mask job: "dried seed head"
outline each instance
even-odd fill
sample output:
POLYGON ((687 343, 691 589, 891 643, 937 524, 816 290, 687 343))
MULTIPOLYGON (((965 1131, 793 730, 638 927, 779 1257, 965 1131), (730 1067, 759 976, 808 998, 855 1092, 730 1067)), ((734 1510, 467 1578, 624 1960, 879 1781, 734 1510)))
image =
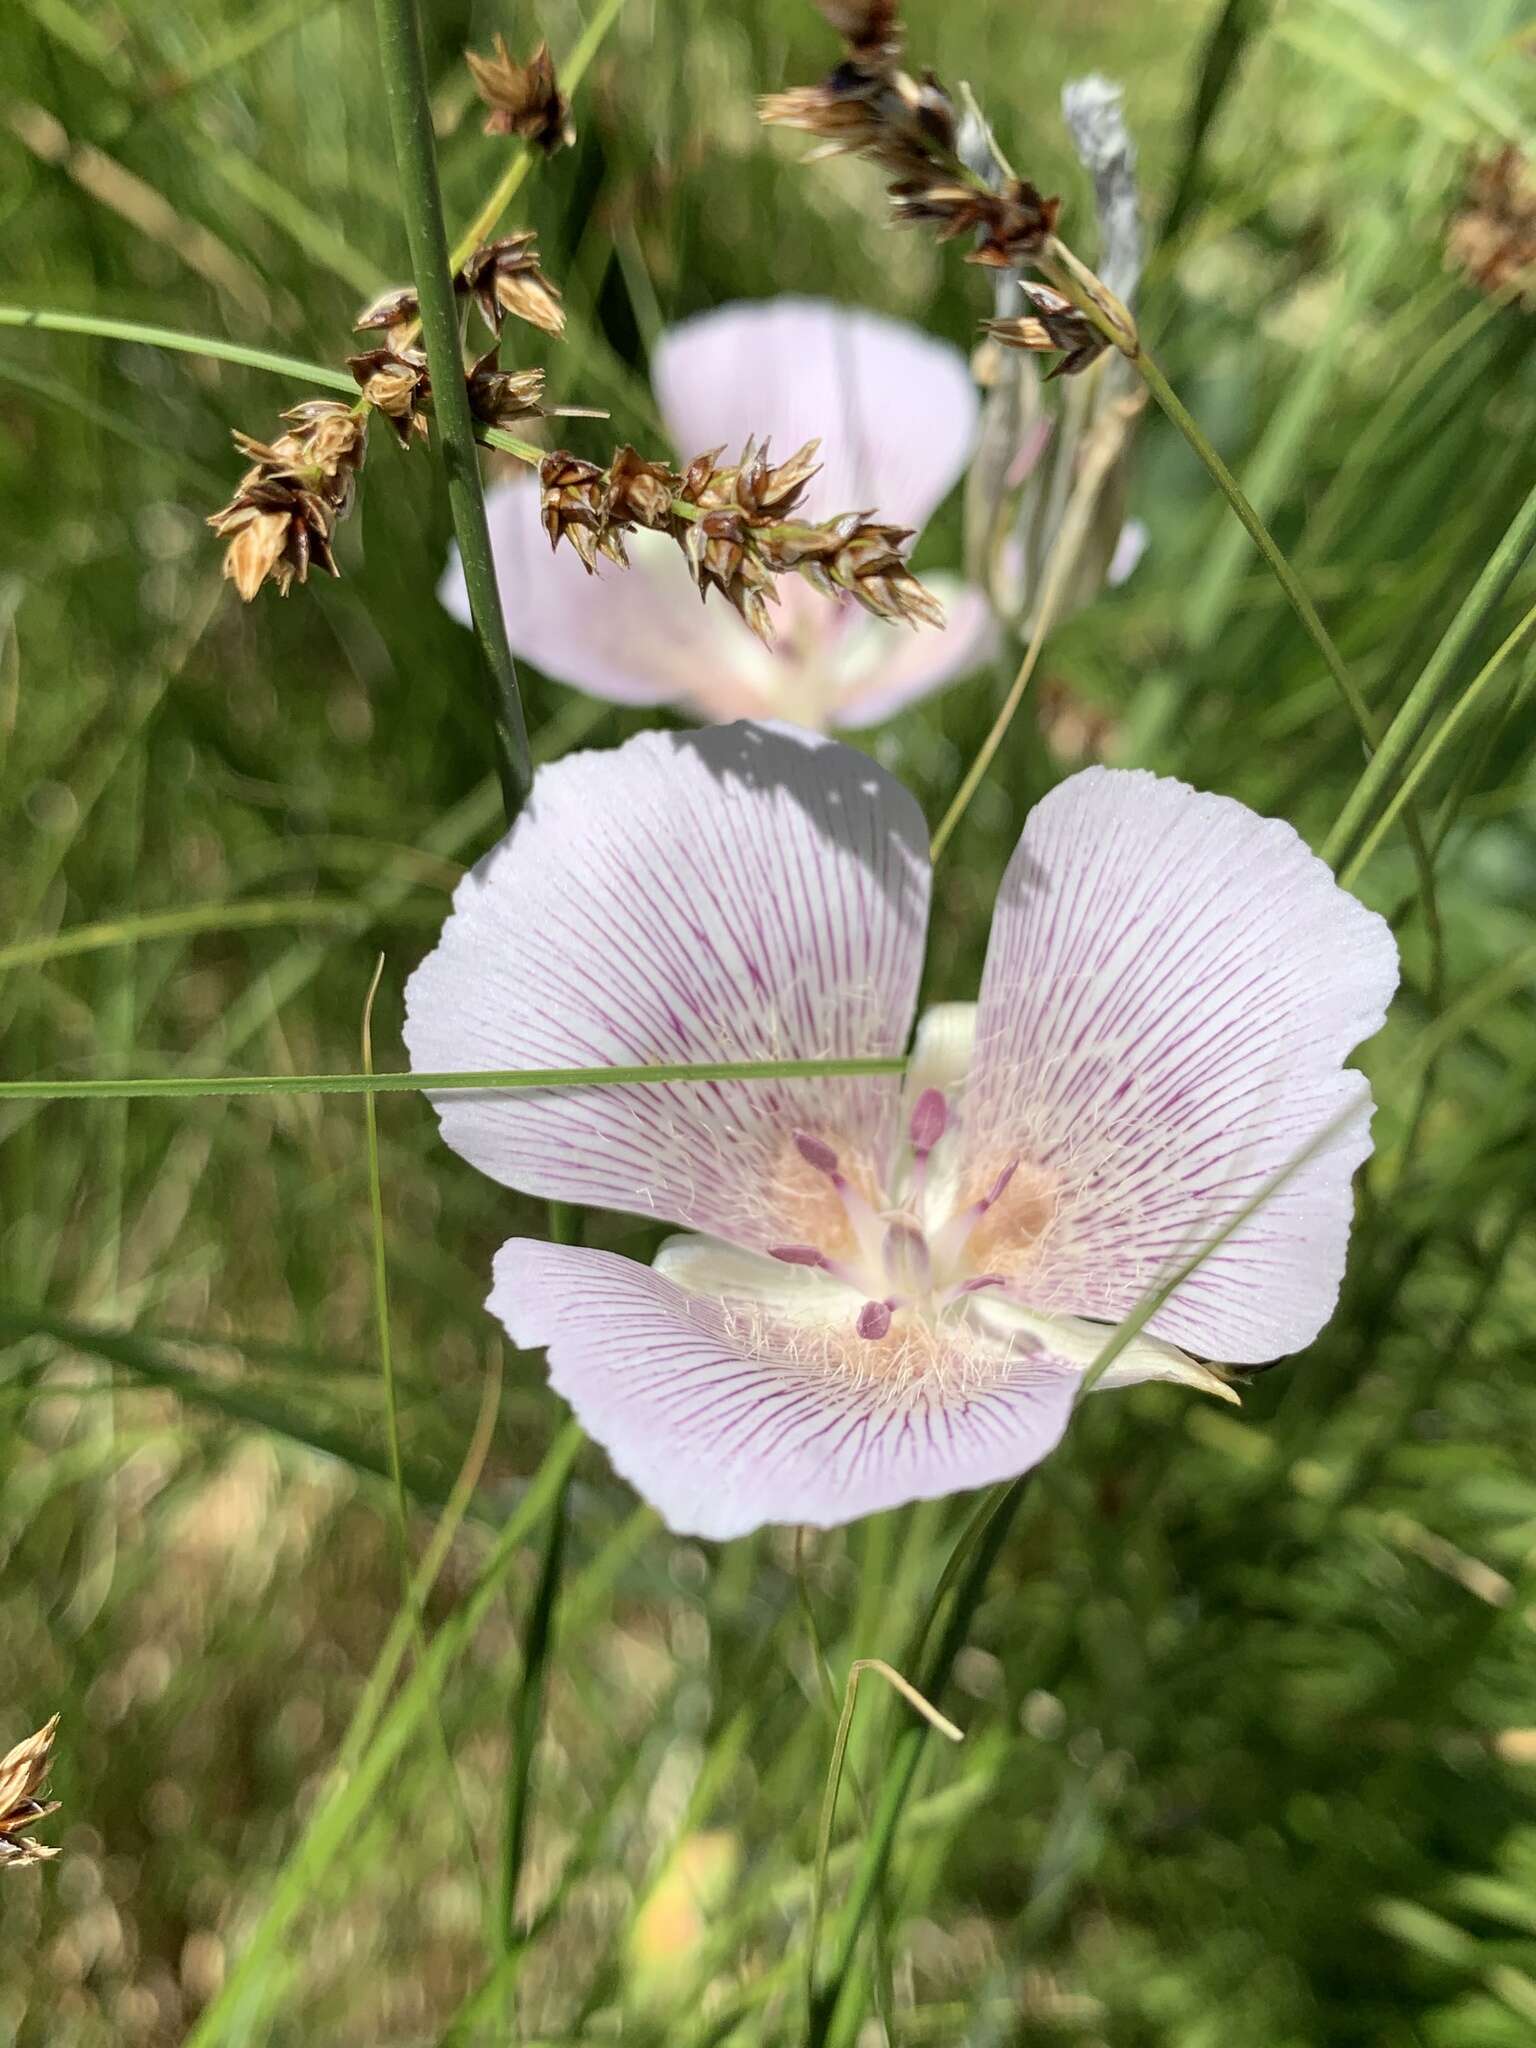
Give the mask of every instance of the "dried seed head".
POLYGON ((413 435, 427 436, 428 426, 423 407, 430 397, 430 382, 425 355, 414 349, 400 351, 384 347, 346 358, 346 365, 360 386, 363 399, 389 421, 404 448, 410 446, 413 435))
POLYGON ((987 226, 995 210, 994 196, 979 188, 952 178, 905 179, 892 187, 893 217, 899 225, 933 226, 941 242, 987 226))
POLYGON ((555 336, 563 334, 565 323, 559 288, 542 272, 535 249, 536 235, 523 231, 481 246, 466 262, 456 281, 458 288, 471 294, 488 326, 499 335, 505 315, 509 313, 555 336))
POLYGON ((545 372, 537 368, 513 372, 501 370, 498 361, 498 346, 494 346, 467 371, 466 386, 471 410, 475 417, 492 426, 501 425, 521 418, 542 416, 545 372))
MULTIPOLYGON (((979 167, 953 100, 933 72, 915 78, 897 65, 901 33, 894 0, 817 0, 822 11, 845 38, 846 61, 821 84, 770 96, 759 102, 760 117, 767 123, 791 126, 821 137, 824 147, 813 155, 856 151, 879 163, 891 176, 889 190, 897 223, 928 225, 943 241, 970 234, 976 240, 967 260, 996 268, 1015 269, 1040 257, 1055 228, 1060 202, 1043 196, 1033 184, 1006 173, 988 139, 985 165, 979 167)), ((980 120, 973 105, 966 124, 975 128, 980 120)))
POLYGON ((820 445, 819 439, 807 442, 783 464, 773 466, 769 459, 769 445, 765 440, 760 449, 753 440, 748 442, 735 473, 732 494, 737 504, 756 519, 786 520, 797 506, 809 481, 821 467, 816 458, 820 445))
POLYGON ((312 399, 284 412, 283 419, 294 424, 296 432, 282 440, 296 439, 301 445, 302 455, 296 474, 304 475, 312 471, 329 480, 348 470, 361 470, 366 453, 367 417, 340 400, 312 399))
POLYGON ((484 126, 486 134, 514 135, 549 155, 575 140, 567 98, 559 90, 548 42, 541 42, 524 65, 513 59, 501 34, 496 33, 490 58, 466 50, 466 59, 482 100, 491 110, 484 126))
POLYGON ((720 466, 721 447, 695 456, 681 474, 622 445, 604 470, 561 449, 545 457, 540 465, 541 513, 553 547, 566 537, 590 572, 600 554, 626 565, 623 532, 639 527, 665 532, 680 545, 702 596, 718 590, 765 643, 771 644, 769 604, 777 601, 776 576, 798 569, 829 596, 851 595, 872 612, 889 619, 942 623, 942 611, 905 566, 899 549, 907 530, 872 523, 862 512, 818 524, 798 523, 791 516, 816 469, 817 442, 806 443, 781 465, 772 462, 768 446, 750 439, 736 465, 720 466))
POLYGON ((982 225, 982 238, 967 260, 996 268, 1014 268, 1038 256, 1055 229, 1061 206, 1060 196, 1044 197, 1031 182, 1010 177, 996 193, 992 194, 993 208, 982 225))
POLYGON ((269 578, 277 578, 281 593, 286 595, 292 572, 279 575, 279 565, 285 560, 290 516, 284 511, 263 511, 252 505, 240 505, 237 499, 222 515, 215 515, 221 522, 214 530, 231 538, 225 558, 224 575, 234 582, 242 599, 249 603, 269 578))
POLYGON ((786 126, 820 137, 824 147, 812 156, 858 152, 868 155, 899 179, 923 179, 933 175, 932 155, 953 150, 956 133, 956 112, 945 90, 930 73, 920 79, 851 57, 819 84, 761 98, 758 115, 766 124, 786 126))
POLYGON ((803 574, 826 595, 846 593, 875 615, 892 622, 941 626, 944 619, 942 608, 906 565, 901 549, 912 538, 911 531, 868 519, 862 514, 849 514, 823 525, 821 547, 808 551, 800 566, 803 574))
POLYGON ((229 543, 223 571, 247 601, 269 580, 285 595, 294 579, 306 580, 312 561, 333 576, 339 573, 330 547, 334 528, 349 515, 366 450, 368 414, 330 399, 310 399, 284 413, 289 430, 268 444, 236 430, 234 444, 252 462, 230 503, 209 518, 208 525, 229 543))
POLYGON ((354 330, 360 332, 382 330, 391 346, 400 345, 419 324, 419 297, 414 287, 406 286, 389 290, 365 307, 352 323, 354 330))
POLYGON ((689 526, 684 543, 685 553, 703 598, 711 588, 719 589, 764 644, 771 644, 771 629, 767 608, 768 600, 776 601, 772 570, 760 556, 750 516, 739 508, 722 507, 707 511, 689 526))
POLYGON ((876 149, 885 137, 885 125, 878 111, 880 78, 851 63, 841 67, 822 83, 763 96, 758 101, 759 117, 764 124, 783 126, 818 137, 827 147, 817 154, 859 153, 876 149))
POLYGON ((1004 346, 1039 353, 1061 352, 1063 359, 1050 373, 1050 378, 1076 374, 1089 366, 1109 346, 1103 336, 1069 300, 1046 286, 1025 283, 1022 288, 1033 312, 1028 316, 984 322, 987 333, 1004 346))
POLYGON ((693 458, 684 471, 677 495, 688 503, 704 506, 730 503, 732 471, 718 468, 718 458, 724 451, 724 443, 693 458))
POLYGON ((672 522, 671 500, 680 492, 683 479, 663 463, 643 459, 633 447, 625 444, 616 450, 606 474, 606 515, 616 523, 658 530, 667 530, 672 522))
POLYGON ((997 192, 955 179, 937 177, 901 181, 891 188, 896 222, 933 226, 942 242, 975 231, 979 241, 966 260, 998 268, 1017 267, 1039 255, 1059 216, 1060 198, 1044 198, 1030 182, 1009 178, 997 192))
POLYGON ((620 534, 609 525, 606 471, 561 449, 546 456, 540 464, 541 516, 553 549, 564 535, 570 542, 590 574, 595 568, 597 554, 603 553, 623 566, 628 566, 620 534))
POLYGON ((1469 168, 1462 207, 1447 231, 1446 256, 1448 265, 1460 271, 1473 285, 1490 295, 1517 289, 1527 305, 1536 305, 1536 172, 1522 152, 1511 143, 1490 158, 1473 162, 1469 168))
POLYGON ((57 1857, 58 1850, 35 1841, 23 1832, 58 1810, 58 1802, 40 1800, 37 1796, 46 1780, 59 1719, 56 1715, 44 1727, 15 1747, 0 1762, 0 1866, 19 1867, 57 1857))
POLYGON ((897 0, 815 0, 818 9, 842 38, 850 53, 868 61, 892 62, 899 53, 904 38, 897 0))
POLYGON ((232 502, 207 520, 214 532, 229 541, 223 571, 248 603, 269 579, 286 596, 294 580, 306 582, 312 563, 333 576, 339 575, 330 544, 334 525, 350 508, 350 495, 338 506, 317 492, 277 477, 266 478, 258 470, 244 481, 232 502))

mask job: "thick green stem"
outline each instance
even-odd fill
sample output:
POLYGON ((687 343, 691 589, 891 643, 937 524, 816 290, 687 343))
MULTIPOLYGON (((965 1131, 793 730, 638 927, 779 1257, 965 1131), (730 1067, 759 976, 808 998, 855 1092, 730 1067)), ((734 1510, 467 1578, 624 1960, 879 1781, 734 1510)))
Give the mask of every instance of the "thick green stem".
POLYGON ((432 386, 436 444, 446 472, 451 516, 460 554, 475 633, 480 646, 499 771, 509 818, 516 813, 531 783, 531 763, 518 683, 501 610, 484 507, 474 427, 465 384, 461 337, 440 191, 426 67, 415 0, 375 0, 378 37, 412 268, 432 386))

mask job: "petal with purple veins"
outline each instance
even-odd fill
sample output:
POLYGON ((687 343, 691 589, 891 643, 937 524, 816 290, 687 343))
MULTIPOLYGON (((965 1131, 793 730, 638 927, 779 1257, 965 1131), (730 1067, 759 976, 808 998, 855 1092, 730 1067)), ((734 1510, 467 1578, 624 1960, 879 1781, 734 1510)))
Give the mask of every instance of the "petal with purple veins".
MULTIPOLYGON (((1060 785, 1030 816, 1000 892, 979 1003, 975 1057, 965 1105, 974 1189, 1010 1159, 1023 1162, 1009 1197, 1016 1223, 1010 1279, 1034 1308, 1117 1322, 1311 1145, 1317 1149, 1210 1255, 1149 1324, 1149 1333, 1226 1362, 1261 1362, 1307 1345, 1333 1311, 1352 1217, 1351 1176, 1370 1151, 1371 1096, 1363 1078, 1342 1065, 1351 1048, 1378 1030, 1397 981, 1397 950, 1385 922, 1343 891, 1289 825, 1152 774, 1093 768, 1060 785)), ((1001 1216, 986 1224, 1001 1243, 1001 1216)))
POLYGON ((873 1370, 858 1376, 838 1368, 836 1343, 878 1352, 888 1345, 839 1332, 831 1348, 813 1342, 803 1324, 682 1289, 660 1272, 607 1252, 514 1239, 498 1254, 489 1304, 519 1347, 547 1346, 551 1381, 621 1472, 677 1532, 725 1540, 770 1523, 833 1527, 886 1508, 1008 1479, 1037 1465, 1058 1443, 1069 1419, 1078 1376, 1042 1352, 998 1353, 985 1377, 967 1360, 955 1360, 964 1382, 885 1385, 873 1370))
MULTIPOLYGON (((439 945, 409 980, 405 1037, 417 1073, 898 1056, 910 1028, 923 952, 930 876, 922 817, 911 795, 862 754, 788 727, 737 725, 684 734, 643 733, 614 751, 575 754, 542 771, 516 828, 460 885, 439 945)), ((446 1141, 485 1172, 526 1193, 626 1210, 704 1230, 756 1249, 804 1241, 821 1244, 887 1155, 896 1133, 901 1083, 896 1077, 750 1080, 448 1094, 436 1098, 446 1141), (852 1190, 844 1197, 796 1149, 800 1132, 835 1147, 852 1190)))

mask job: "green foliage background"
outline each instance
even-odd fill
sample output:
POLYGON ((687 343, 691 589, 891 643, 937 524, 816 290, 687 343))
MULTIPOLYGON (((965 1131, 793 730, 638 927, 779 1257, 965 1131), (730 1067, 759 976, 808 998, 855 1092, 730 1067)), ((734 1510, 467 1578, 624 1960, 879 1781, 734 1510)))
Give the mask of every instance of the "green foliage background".
MULTIPOLYGON (((527 1643, 561 1418, 537 1358, 507 1357, 492 1446, 413 1645, 402 1599, 378 1357, 363 1103, 301 1095, 261 1102, 0 1104, 0 1748, 61 1708, 59 1864, 0 1883, 0 2045, 536 2042, 785 2043, 798 2039, 810 1863, 831 1731, 786 1532, 716 1549, 671 1540, 590 1450, 577 1465, 520 1901, 534 1934, 505 1947, 493 1912, 527 1643)), ((1426 1088, 1386 1088, 1341 1311, 1311 1352, 1252 1383, 1240 1417, 1161 1387, 1093 1402, 1029 1493, 946 1697, 968 1740, 928 1756, 858 1967, 873 2040, 1171 2048, 1516 2048, 1536 2037, 1536 1431, 1532 976, 1477 996, 1532 936, 1534 670, 1523 648, 1479 699, 1423 785, 1444 951, 1443 992, 1399 827, 1358 883, 1400 925, 1407 985, 1367 1064, 1382 1076, 1446 1000, 1472 1004, 1426 1088)), ((337 582, 238 608, 200 522, 237 471, 226 441, 303 394, 269 377, 118 344, 0 331, 0 742, 4 748, 0 1033, 8 1076, 353 1068, 362 1003, 380 949, 379 1060, 397 1064, 400 985, 497 821, 466 636, 434 602, 448 526, 431 458, 376 444, 337 582)), ((1531 18, 1506 0, 912 2, 914 55, 977 86, 1015 161, 1067 201, 1068 237, 1090 244, 1091 202, 1054 110, 1061 80, 1095 67, 1125 80, 1154 224, 1182 184, 1190 201, 1144 289, 1145 327, 1176 385, 1276 529, 1380 714, 1399 705, 1536 480, 1533 321, 1449 274, 1441 250, 1469 151, 1530 142, 1531 18), (1192 151, 1198 79, 1224 86, 1192 151)), ((0 0, 0 240, 8 299, 160 322, 335 362, 361 298, 404 274, 404 239, 366 4, 0 0)), ((518 204, 572 310, 565 344, 518 336, 564 398, 610 407, 619 434, 656 441, 644 353, 667 321, 734 297, 797 289, 878 305, 967 345, 986 291, 956 256, 883 228, 874 175, 762 135, 752 97, 825 69, 832 39, 800 0, 629 0, 578 97, 579 145, 531 178, 518 204)), ((1054 637, 1045 675, 1112 730, 1114 756, 1235 794, 1322 840, 1364 765, 1359 738, 1310 644, 1181 440, 1147 418, 1133 501, 1153 540, 1133 581, 1054 637)), ((494 1245, 544 1220, 443 1151, 424 1103, 380 1102, 381 1181, 413 1557, 421 1556, 468 1448, 499 1340, 480 1307, 494 1245)), ((900 1656, 969 1503, 905 1510, 807 1545, 804 1582, 836 1685, 855 1654, 900 1656)), ((1028 704, 941 870, 930 992, 973 991, 996 881, 1028 804, 1071 764, 1028 704)), ((575 42, 576 6, 429 8, 449 213, 467 220, 505 160, 467 107, 465 41, 575 42)), ((937 818, 996 709, 1003 676, 978 676, 872 741, 937 818)), ((875 1692, 860 1708, 832 1875, 834 1910, 857 1854, 862 1807, 907 1710, 875 1692)), ((529 717, 542 753, 622 738, 632 721, 528 672, 529 717)), ((1447 710, 1536 593, 1527 569, 1487 612, 1440 698, 1447 710)), ((601 1241, 644 1255, 643 1227, 594 1218, 601 1241)), ((953 506, 919 560, 955 559, 953 506)))

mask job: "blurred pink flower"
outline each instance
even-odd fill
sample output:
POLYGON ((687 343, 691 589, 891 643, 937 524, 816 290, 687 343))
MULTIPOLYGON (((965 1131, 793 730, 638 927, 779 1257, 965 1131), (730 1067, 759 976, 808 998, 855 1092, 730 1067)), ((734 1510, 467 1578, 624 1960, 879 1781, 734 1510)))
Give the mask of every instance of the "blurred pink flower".
MULTIPOLYGON (((1326 1139, 1182 1284, 1102 1378, 1105 1386, 1163 1377, 1222 1392, 1225 1382, 1188 1354, 1248 1365, 1304 1347, 1331 1315, 1344 1265, 1354 1170, 1370 1152, 1370 1090, 1343 1058, 1379 1026, 1397 980, 1396 948, 1385 923, 1344 892, 1288 825, 1152 774, 1091 768, 1060 785, 1031 814, 1000 890, 978 1004, 942 1006, 923 1017, 907 1077, 759 1080, 437 1096, 445 1139, 474 1165, 524 1193, 667 1219, 683 1227, 648 1267, 609 1252, 514 1238, 497 1256, 490 1305, 519 1346, 548 1346, 551 1380, 616 1464, 676 1530, 726 1538, 769 1522, 825 1525, 1024 1472, 1054 1448, 1105 1333, 1324 1132, 1326 1139)), ((543 769, 518 826, 461 885, 440 943, 409 982, 406 1037, 416 1072, 899 1054, 908 1043, 923 960, 930 882, 924 823, 911 796, 862 754, 784 726, 739 725, 683 734, 653 733, 543 769)))
MULTIPOLYGON (((604 563, 591 578, 568 548, 552 555, 538 518, 538 484, 526 475, 493 488, 486 497, 497 573, 513 652, 558 679, 614 701, 642 705, 675 703, 704 722, 776 716, 816 729, 871 726, 923 694, 975 670, 994 650, 993 624, 983 594, 952 576, 922 574, 947 611, 944 627, 902 630, 871 617, 850 600, 830 602, 793 575, 780 578, 773 650, 763 647, 725 603, 703 604, 675 544, 644 531, 626 538, 633 564, 627 572, 604 563)), ((962 474, 970 454, 978 412, 975 391, 961 354, 902 323, 817 300, 784 297, 728 306, 665 333, 652 359, 654 389, 669 433, 682 459, 722 444, 734 456, 748 438, 769 436, 781 457, 819 435, 822 469, 805 496, 807 518, 868 509, 892 523, 920 529, 962 474)), ((455 617, 469 619, 461 572, 454 558, 439 593, 455 617)))

